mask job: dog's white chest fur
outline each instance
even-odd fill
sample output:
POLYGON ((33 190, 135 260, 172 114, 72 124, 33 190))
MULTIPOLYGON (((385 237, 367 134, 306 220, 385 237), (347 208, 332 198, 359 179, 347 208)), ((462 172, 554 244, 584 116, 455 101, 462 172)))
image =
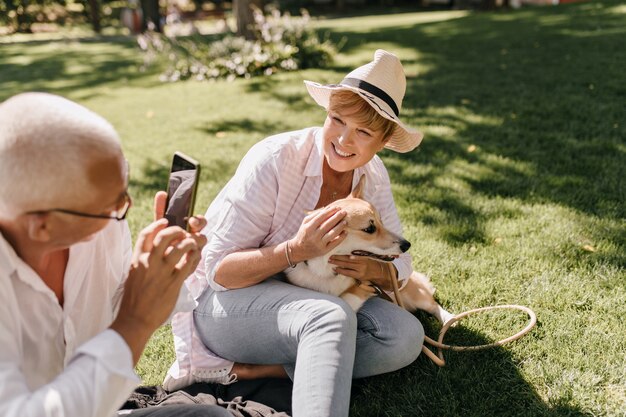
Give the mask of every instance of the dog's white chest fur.
POLYGON ((300 263, 294 268, 288 268, 285 272, 289 281, 295 285, 306 288, 333 295, 338 296, 345 292, 347 289, 355 284, 355 279, 342 275, 336 275, 333 270, 333 265, 327 262, 331 255, 327 255, 309 260, 310 261, 300 263))
MULTIPOLYGON (((343 241, 326 255, 310 259, 284 271, 289 282, 298 286, 341 297, 356 312, 370 298, 377 294, 368 279, 358 281, 351 277, 334 274, 335 265, 327 262, 332 255, 345 255, 366 256, 378 261, 389 262, 398 257, 410 247, 410 243, 400 236, 385 229, 378 213, 372 205, 361 199, 365 178, 364 174, 352 192, 347 198, 335 201, 334 205, 346 211, 345 221, 347 225, 344 231, 347 235, 343 241)), ((413 272, 398 294, 404 306, 410 311, 423 309, 435 315, 442 323, 447 321, 452 315, 443 309, 433 298, 434 288, 426 276, 413 272)), ((381 279, 386 275, 381 267, 381 279)), ((338 262, 339 266, 347 264, 338 262)))
POLYGON ((376 293, 356 289, 360 284, 356 279, 336 273, 332 270, 337 266, 328 262, 330 257, 336 255, 349 255, 356 250, 362 250, 374 253, 396 255, 400 253, 399 245, 395 244, 388 248, 380 248, 375 242, 364 240, 355 233, 349 233, 344 241, 324 256, 317 257, 300 263, 294 268, 289 268, 285 271, 288 281, 295 285, 340 297, 349 304, 354 311, 358 311, 365 301, 376 293))

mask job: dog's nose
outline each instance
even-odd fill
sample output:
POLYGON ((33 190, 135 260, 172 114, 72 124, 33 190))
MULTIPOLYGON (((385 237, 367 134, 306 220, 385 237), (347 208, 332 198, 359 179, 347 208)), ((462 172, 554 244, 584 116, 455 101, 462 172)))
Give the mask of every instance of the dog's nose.
POLYGON ((411 244, 409 241, 402 239, 400 242, 400 249, 403 253, 407 251, 411 246, 411 244))

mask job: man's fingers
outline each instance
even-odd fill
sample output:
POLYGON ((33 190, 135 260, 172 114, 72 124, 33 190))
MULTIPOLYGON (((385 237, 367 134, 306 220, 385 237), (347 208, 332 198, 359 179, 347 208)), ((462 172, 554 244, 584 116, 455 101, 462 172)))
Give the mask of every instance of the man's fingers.
POLYGON ((197 245, 198 250, 201 251, 207 243, 208 241, 207 237, 203 235, 196 234, 192 234, 191 236, 195 241, 197 245))
POLYGON ((192 217, 188 219, 189 231, 192 233, 199 233, 206 226, 207 222, 204 216, 197 215, 192 217))
POLYGON ((201 258, 200 251, 193 250, 185 254, 187 255, 176 265, 174 276, 174 280, 182 282, 189 276, 194 272, 201 258))
POLYGON ((175 226, 164 229, 157 233, 154 239, 154 246, 151 252, 151 258, 154 257, 163 258, 163 257, 168 246, 173 245, 177 241, 184 239, 188 235, 182 228, 175 226))
POLYGON ((154 199, 154 220, 159 220, 165 216, 165 212, 167 200, 167 193, 163 191, 156 192, 154 199))
MULTIPOLYGON (((155 237, 159 232, 167 227, 167 220, 161 219, 152 223, 142 230, 139 234, 135 245, 136 251, 139 250, 139 252, 149 252, 152 248, 155 237)), ((137 257, 140 254, 136 254, 137 257)))
POLYGON ((179 263, 187 253, 198 250, 197 242, 192 238, 186 238, 178 243, 174 246, 167 247, 165 251, 164 256, 165 263, 170 266, 173 270, 179 263))

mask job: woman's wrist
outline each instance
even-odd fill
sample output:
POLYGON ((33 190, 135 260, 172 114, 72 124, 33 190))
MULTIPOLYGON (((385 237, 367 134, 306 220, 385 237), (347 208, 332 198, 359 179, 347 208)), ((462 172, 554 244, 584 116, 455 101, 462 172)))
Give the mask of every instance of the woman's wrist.
MULTIPOLYGON (((377 274, 380 278, 374 280, 377 285, 381 288, 386 291, 390 291, 394 288, 391 282, 391 279, 395 279, 395 275, 389 271, 389 267, 385 262, 375 261, 378 267, 378 274, 377 274)), ((391 264, 392 268, 393 270, 393 264, 391 264)))
POLYGON ((380 275, 381 279, 387 279, 386 269, 386 265, 382 264, 384 263, 379 261, 374 261, 376 262, 378 266, 380 271, 380 275))
POLYGON ((288 253, 288 261, 290 261, 290 266, 294 266, 301 262, 306 260, 300 252, 299 247, 294 239, 290 239, 285 242, 285 256, 286 258, 288 253))
POLYGON ((297 263, 292 260, 293 255, 292 254, 292 249, 289 240, 287 240, 284 245, 284 254, 289 267, 294 268, 296 267, 297 263))

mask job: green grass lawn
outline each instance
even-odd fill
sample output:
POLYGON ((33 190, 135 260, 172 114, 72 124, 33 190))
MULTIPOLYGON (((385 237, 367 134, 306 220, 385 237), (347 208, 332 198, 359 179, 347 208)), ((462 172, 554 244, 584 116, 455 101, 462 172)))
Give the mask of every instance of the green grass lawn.
MULTIPOLYGON (((86 105, 109 119, 120 132, 131 167, 131 193, 137 203, 129 218, 134 234, 150 220, 151 195, 165 186, 170 155, 177 149, 194 156, 204 165, 197 211, 202 212, 235 171, 238 162, 252 144, 270 134, 322 123, 325 115, 306 94, 302 79, 337 83, 347 71, 370 60, 376 48, 386 48, 402 57, 409 81, 402 119, 423 129, 427 137, 416 152, 405 154, 383 153, 416 267, 432 277, 440 303, 453 312, 492 304, 517 303, 530 306, 538 314, 538 326, 525 338, 506 347, 478 353, 447 353, 448 366, 439 369, 422 356, 405 370, 355 383, 352 416, 626 416, 626 325, 620 324, 626 315, 626 8, 621 1, 595 1, 564 6, 495 13, 440 12, 406 13, 324 20, 318 26, 336 40, 346 40, 334 67, 231 82, 159 84, 156 70, 140 71, 141 55, 131 38, 106 38, 0 43, 0 100, 27 89, 59 93, 86 105)), ((511 334, 523 326, 524 318, 507 312, 477 317, 450 332, 450 343, 482 343, 511 334)), ((171 337, 166 327, 155 335, 137 369, 145 383, 160 383, 173 357, 171 337)), ((439 327, 427 315, 419 314, 432 337, 439 327)))

